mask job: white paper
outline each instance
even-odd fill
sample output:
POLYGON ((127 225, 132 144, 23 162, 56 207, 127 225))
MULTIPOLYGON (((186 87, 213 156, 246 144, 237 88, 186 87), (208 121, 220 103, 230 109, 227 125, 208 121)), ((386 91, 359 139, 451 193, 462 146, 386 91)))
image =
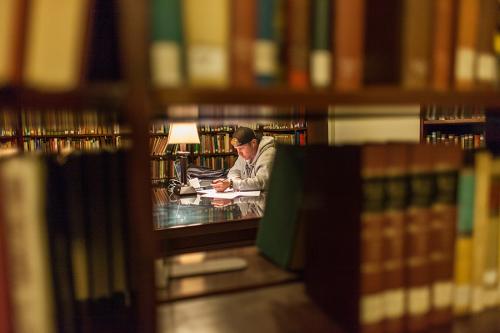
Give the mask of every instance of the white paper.
POLYGON ((253 191, 233 192, 217 192, 213 189, 212 192, 204 194, 200 197, 216 198, 221 199, 233 199, 237 197, 243 196, 250 197, 256 197, 260 195, 260 191, 253 191))

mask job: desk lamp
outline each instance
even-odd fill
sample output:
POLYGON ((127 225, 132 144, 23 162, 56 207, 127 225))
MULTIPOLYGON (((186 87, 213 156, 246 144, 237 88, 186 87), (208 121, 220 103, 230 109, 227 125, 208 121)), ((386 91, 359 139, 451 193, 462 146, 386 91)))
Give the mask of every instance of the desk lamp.
POLYGON ((180 194, 195 193, 194 189, 187 185, 187 158, 190 153, 189 151, 186 151, 186 144, 199 144, 200 142, 196 125, 193 121, 192 123, 174 123, 170 126, 167 144, 180 144, 179 150, 176 154, 179 156, 181 169, 180 180, 182 184, 180 194), (191 189, 192 191, 187 190, 191 189))

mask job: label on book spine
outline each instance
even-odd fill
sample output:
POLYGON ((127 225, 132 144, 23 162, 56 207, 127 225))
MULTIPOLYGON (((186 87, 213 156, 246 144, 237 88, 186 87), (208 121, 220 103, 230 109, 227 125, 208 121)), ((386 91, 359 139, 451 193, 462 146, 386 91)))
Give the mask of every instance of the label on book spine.
POLYGON ((158 86, 177 86, 181 84, 181 62, 180 49, 178 44, 173 42, 161 42, 157 41, 152 44, 151 51, 151 63, 153 83, 158 86))
POLYGON ((473 49, 469 48, 459 48, 456 53, 455 74, 457 80, 473 81, 474 73, 474 62, 476 57, 476 53, 473 49))
POLYGON ((495 56, 492 54, 486 53, 482 53, 478 55, 476 64, 476 68, 477 76, 478 80, 488 82, 495 83, 497 74, 496 69, 497 71, 497 66, 495 56))
POLYGON ((271 75, 269 76, 275 75, 277 69, 277 65, 276 61, 277 57, 277 48, 276 43, 269 40, 257 40, 255 44, 255 70, 257 75, 271 75))
POLYGON ((422 315, 429 311, 430 307, 430 291, 428 286, 418 287, 412 288, 408 290, 408 311, 410 315, 422 315))
POLYGON ((438 308, 436 309, 445 308, 451 306, 452 302, 452 296, 453 286, 450 281, 441 281, 439 282, 435 282, 432 287, 434 292, 432 293, 433 299, 433 307, 438 308))
POLYGON ((379 322, 383 319, 383 299, 382 295, 378 294, 374 294, 370 295, 366 295, 361 298, 360 311, 360 322, 363 324, 371 324, 379 322))
POLYGON ((400 289, 389 290, 385 291, 383 296, 384 300, 384 317, 389 319, 393 319, 402 317, 404 313, 404 305, 405 307, 404 300, 405 300, 404 295, 404 291, 401 287, 400 289))
POLYGON ((457 309, 466 308, 470 305, 471 295, 471 286, 468 284, 464 285, 457 285, 455 286, 454 299, 454 307, 457 309))
POLYGON ((483 288, 480 286, 474 286, 472 290, 472 294, 471 307, 472 312, 477 313, 483 310, 484 309, 483 298, 483 288))
POLYGON ((227 55, 223 47, 208 45, 194 45, 189 48, 188 65, 191 80, 195 81, 202 80, 207 80, 221 82, 227 75, 227 55))
POLYGON ((326 50, 314 50, 311 54, 311 69, 310 67, 312 85, 316 87, 325 87, 329 85, 331 81, 331 52, 326 50))

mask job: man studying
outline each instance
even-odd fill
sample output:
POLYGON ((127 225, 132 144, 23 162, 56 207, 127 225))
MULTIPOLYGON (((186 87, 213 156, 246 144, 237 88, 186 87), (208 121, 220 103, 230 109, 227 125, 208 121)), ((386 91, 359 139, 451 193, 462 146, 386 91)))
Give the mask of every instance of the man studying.
POLYGON ((222 192, 229 188, 240 191, 264 190, 267 186, 275 153, 276 152, 274 138, 267 136, 263 136, 259 139, 251 128, 244 127, 240 127, 234 132, 231 143, 238 152, 238 157, 234 165, 229 171, 227 179, 217 179, 212 182, 213 187, 217 192, 222 192))

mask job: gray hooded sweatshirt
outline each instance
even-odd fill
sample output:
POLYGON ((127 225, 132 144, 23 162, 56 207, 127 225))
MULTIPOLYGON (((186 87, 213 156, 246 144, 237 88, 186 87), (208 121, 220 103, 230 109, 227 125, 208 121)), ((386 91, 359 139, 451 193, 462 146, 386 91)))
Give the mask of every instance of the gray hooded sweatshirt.
POLYGON ((273 162, 276 150, 275 147, 275 142, 273 137, 263 136, 260 142, 255 156, 251 161, 247 162, 240 155, 234 165, 230 170, 228 174, 229 179, 233 180, 233 188, 236 190, 246 191, 251 190, 263 190, 267 188, 273 162))

